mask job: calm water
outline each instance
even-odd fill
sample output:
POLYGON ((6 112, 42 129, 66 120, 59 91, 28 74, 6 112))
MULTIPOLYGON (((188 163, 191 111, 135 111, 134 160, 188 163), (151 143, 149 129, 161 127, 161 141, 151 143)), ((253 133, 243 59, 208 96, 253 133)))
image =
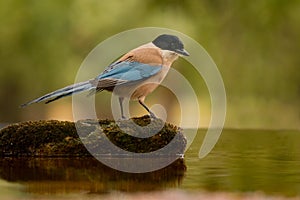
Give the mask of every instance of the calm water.
POLYGON ((169 191, 173 193, 180 191, 195 193, 199 192, 212 193, 231 193, 246 194, 254 192, 259 192, 267 196, 300 197, 300 131, 237 130, 224 130, 219 141, 211 153, 205 158, 200 160, 197 155, 204 135, 204 131, 199 131, 197 137, 185 155, 184 160, 178 160, 171 165, 156 172, 141 174, 132 174, 120 172, 109 168, 91 158, 54 158, 18 159, 4 158, 0 159, 0 199, 71 199, 75 198, 86 199, 111 198, 121 193, 131 195, 142 193, 144 198, 149 193, 155 196, 156 192, 169 191))

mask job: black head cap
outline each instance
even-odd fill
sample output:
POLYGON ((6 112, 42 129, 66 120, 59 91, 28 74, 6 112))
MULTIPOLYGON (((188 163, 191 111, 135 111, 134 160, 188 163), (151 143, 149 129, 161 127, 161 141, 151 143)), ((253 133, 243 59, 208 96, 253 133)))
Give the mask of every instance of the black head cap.
POLYGON ((182 55, 189 56, 189 53, 184 49, 184 45, 183 44, 178 37, 173 35, 163 34, 164 35, 160 35, 155 39, 152 42, 154 45, 164 50, 169 50, 177 53, 182 55))

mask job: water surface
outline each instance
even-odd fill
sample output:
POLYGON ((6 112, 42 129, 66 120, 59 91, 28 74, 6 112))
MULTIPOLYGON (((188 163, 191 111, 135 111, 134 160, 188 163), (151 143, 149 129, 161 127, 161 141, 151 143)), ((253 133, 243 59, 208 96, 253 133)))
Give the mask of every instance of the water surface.
POLYGON ((0 199, 7 199, 60 199, 79 197, 85 199, 92 199, 100 197, 111 198, 116 197, 116 194, 129 195, 136 195, 149 196, 162 195, 164 191, 174 195, 179 191, 186 195, 190 193, 197 194, 233 194, 246 195, 250 193, 258 194, 258 192, 266 197, 287 197, 300 198, 300 131, 268 130, 224 130, 217 144, 211 153, 203 159, 198 159, 198 154, 205 131, 200 129, 196 138, 186 153, 184 159, 179 159, 169 166, 165 168, 151 173, 137 174, 124 173, 110 168, 91 158, 0 158, 0 199))

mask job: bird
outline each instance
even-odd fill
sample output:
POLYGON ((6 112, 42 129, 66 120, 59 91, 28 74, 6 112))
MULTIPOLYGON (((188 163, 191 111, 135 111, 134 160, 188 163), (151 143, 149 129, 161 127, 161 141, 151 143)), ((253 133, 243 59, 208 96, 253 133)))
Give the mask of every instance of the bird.
POLYGON ((44 102, 47 104, 61 98, 86 91, 88 91, 92 94, 103 91, 113 92, 118 97, 122 119, 126 119, 123 109, 123 104, 124 98, 128 98, 131 100, 137 100, 142 107, 148 112, 151 118, 156 118, 155 114, 146 106, 145 101, 146 96, 159 86, 167 74, 173 62, 178 59, 179 56, 189 56, 190 54, 184 48, 184 44, 177 36, 168 34, 161 34, 152 41, 131 50, 122 56, 116 61, 112 63, 104 69, 104 71, 94 78, 86 81, 73 84, 44 95, 40 97, 21 105, 22 108, 34 103, 44 102))

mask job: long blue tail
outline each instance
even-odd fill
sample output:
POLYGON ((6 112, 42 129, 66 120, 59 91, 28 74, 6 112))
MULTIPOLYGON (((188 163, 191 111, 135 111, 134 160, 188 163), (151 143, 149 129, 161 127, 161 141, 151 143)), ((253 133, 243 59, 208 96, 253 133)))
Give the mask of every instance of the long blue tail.
POLYGON ((82 82, 71 85, 55 91, 47 94, 31 101, 21 105, 21 107, 25 107, 31 104, 45 101, 46 104, 56 100, 62 98, 66 96, 69 96, 73 94, 78 93, 85 91, 91 90, 96 88, 92 83, 90 80, 88 81, 82 82))

